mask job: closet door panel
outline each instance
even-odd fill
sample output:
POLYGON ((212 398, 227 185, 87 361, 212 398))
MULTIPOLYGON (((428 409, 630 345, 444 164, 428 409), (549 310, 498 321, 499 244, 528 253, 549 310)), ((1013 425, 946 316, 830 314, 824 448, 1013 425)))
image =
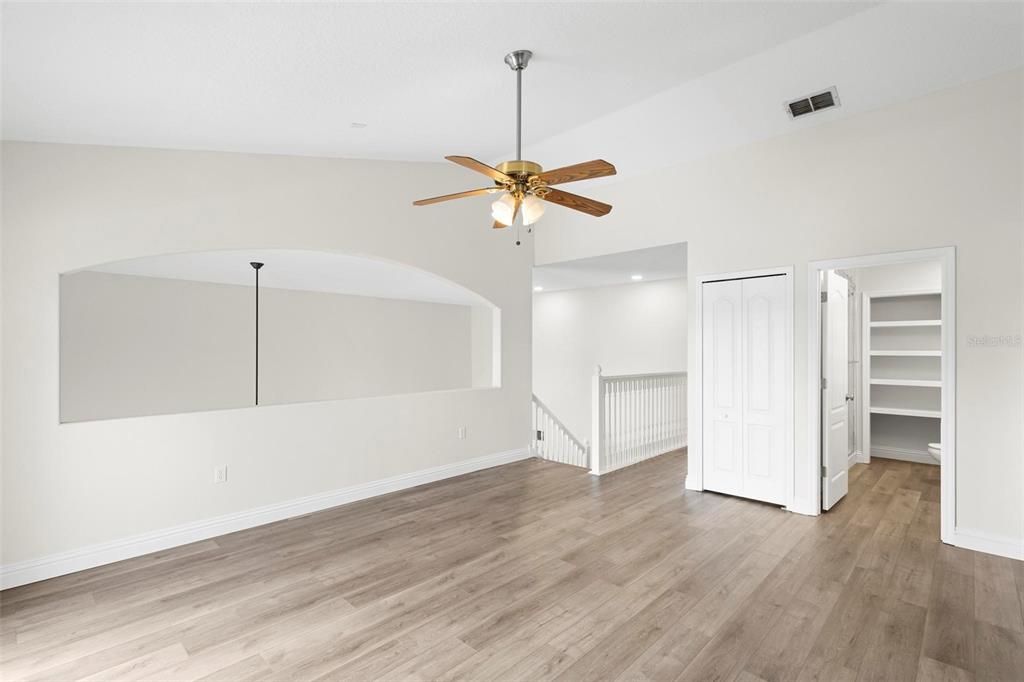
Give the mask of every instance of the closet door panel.
POLYGON ((702 362, 703 436, 704 488, 737 496, 743 494, 742 374, 741 347, 742 284, 738 281, 708 283, 702 284, 702 362))
POLYGON ((742 306, 742 384, 743 482, 744 496, 774 503, 785 504, 785 489, 787 417, 787 317, 786 298, 788 277, 778 276, 742 280, 742 306))

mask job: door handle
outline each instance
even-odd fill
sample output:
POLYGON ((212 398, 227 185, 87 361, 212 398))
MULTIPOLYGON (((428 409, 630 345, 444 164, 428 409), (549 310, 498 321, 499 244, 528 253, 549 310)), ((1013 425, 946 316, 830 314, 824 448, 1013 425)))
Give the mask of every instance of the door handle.
POLYGON ((855 400, 854 396, 850 395, 846 395, 845 398, 845 399, 847 402, 851 402, 855 400))

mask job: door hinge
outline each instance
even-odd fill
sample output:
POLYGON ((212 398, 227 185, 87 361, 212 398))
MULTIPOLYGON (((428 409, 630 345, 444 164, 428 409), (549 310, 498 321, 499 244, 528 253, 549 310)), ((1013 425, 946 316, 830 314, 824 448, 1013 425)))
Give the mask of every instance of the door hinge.
POLYGON ((827 477, 827 473, 826 468, 823 464, 821 467, 821 475, 822 479, 827 477))
POLYGON ((828 382, 826 377, 822 377, 821 382, 821 386, 822 390, 827 390, 828 386, 828 382))
POLYGON ((542 441, 544 440, 543 435, 543 431, 541 430, 537 430, 536 433, 536 440, 538 441, 542 441))
POLYGON ((820 298, 821 302, 825 303, 828 299, 828 295, 827 291, 821 291, 820 294, 820 298))

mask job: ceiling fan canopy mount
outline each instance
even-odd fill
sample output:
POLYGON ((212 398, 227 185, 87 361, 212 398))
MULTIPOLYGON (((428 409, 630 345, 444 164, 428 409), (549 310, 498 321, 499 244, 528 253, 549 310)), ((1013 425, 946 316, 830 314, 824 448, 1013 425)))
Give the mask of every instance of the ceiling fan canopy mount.
POLYGON ((504 58, 505 63, 514 71, 522 71, 528 66, 529 62, 533 55, 532 51, 528 50, 515 50, 515 51, 508 53, 504 58))

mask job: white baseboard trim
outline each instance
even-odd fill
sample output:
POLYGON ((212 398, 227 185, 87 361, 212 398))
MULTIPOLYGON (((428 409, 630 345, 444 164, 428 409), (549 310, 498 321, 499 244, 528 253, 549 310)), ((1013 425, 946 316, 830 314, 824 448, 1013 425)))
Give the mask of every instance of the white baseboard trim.
MULTIPOLYGON (((679 444, 675 444, 671 448, 632 462, 619 465, 595 472, 591 468, 591 473, 599 476, 623 469, 663 455, 673 451, 688 448, 687 442, 685 439, 679 444)), ((687 475, 684 484, 684 488, 695 490, 698 489, 689 487, 689 475, 687 475)))
POLYGON ((871 456, 886 459, 892 459, 932 465, 938 466, 939 464, 931 455, 926 452, 902 448, 880 447, 876 446, 872 450, 871 456))
POLYGON ((528 447, 484 456, 317 494, 116 540, 26 561, 0 566, 0 589, 6 589, 127 559, 318 511, 385 494, 529 458, 533 455, 528 447))
POLYGON ((950 544, 959 547, 989 554, 1020 560, 1024 560, 1024 539, 1018 540, 993 535, 985 532, 961 528, 957 528, 954 532, 950 544))

